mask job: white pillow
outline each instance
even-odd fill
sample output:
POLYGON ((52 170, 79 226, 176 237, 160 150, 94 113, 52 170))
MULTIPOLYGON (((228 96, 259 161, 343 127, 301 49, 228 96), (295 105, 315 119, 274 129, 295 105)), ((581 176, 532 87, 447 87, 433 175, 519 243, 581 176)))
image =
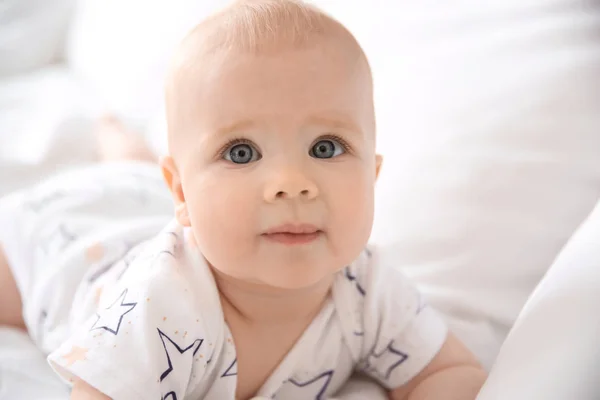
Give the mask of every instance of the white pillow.
POLYGON ((563 250, 526 305, 502 348, 488 380, 477 400, 499 400, 503 399, 520 400, 540 399, 549 400, 580 399, 597 399, 600 395, 600 383, 598 379, 598 361, 600 357, 600 326, 598 312, 600 300, 600 203, 563 250))
POLYGON ((74 0, 1 0, 0 5, 0 77, 19 73, 44 66, 56 60, 62 56, 63 47, 74 0))
POLYGON ((504 337, 527 298, 578 225, 592 209, 600 194, 600 48, 597 33, 600 28, 600 3, 590 3, 585 9, 568 0, 500 1, 443 3, 411 2, 412 6, 384 7, 385 1, 370 2, 368 18, 379 22, 369 29, 362 25, 363 43, 372 60, 376 87, 379 147, 385 158, 377 190, 376 219, 372 240, 385 244, 391 256, 420 284, 430 301, 447 315, 452 326, 479 356, 486 366, 490 366, 504 337))

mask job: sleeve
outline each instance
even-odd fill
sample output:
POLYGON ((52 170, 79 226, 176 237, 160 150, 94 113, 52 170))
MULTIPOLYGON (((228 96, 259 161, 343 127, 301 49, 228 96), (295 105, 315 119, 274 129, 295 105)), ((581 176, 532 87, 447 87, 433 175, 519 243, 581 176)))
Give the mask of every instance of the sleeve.
POLYGON ((211 356, 206 335, 206 325, 195 304, 194 298, 183 277, 174 272, 161 271, 143 284, 125 285, 103 295, 99 311, 75 331, 72 336, 48 357, 50 364, 63 379, 72 382, 77 377, 113 399, 157 399, 170 400, 183 399, 192 388, 190 382, 200 382, 211 356))
POLYGON ((387 265, 374 254, 368 252, 370 260, 365 278, 366 286, 364 304, 364 342, 361 361, 358 365, 362 371, 388 389, 395 389, 405 384, 422 371, 439 352, 447 338, 448 330, 443 320, 432 307, 428 306, 414 285, 397 266, 387 265))

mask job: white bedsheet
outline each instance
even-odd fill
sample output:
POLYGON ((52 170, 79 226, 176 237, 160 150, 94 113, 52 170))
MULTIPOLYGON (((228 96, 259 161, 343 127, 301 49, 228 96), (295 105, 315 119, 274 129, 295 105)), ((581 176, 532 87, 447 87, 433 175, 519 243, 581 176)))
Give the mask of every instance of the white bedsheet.
POLYGON ((49 368, 46 360, 24 332, 7 328, 0 328, 0 399, 36 400, 40 399, 55 400, 64 400, 68 398, 68 391, 64 385, 49 368))

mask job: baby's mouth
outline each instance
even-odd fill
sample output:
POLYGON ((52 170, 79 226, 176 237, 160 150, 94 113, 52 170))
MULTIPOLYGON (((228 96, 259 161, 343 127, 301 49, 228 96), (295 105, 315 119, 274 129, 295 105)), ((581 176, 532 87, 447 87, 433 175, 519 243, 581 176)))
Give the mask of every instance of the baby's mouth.
POLYGON ((308 244, 318 239, 323 233, 323 232, 315 226, 310 224, 284 224, 268 230, 261 235, 268 240, 285 245, 301 245, 308 244))

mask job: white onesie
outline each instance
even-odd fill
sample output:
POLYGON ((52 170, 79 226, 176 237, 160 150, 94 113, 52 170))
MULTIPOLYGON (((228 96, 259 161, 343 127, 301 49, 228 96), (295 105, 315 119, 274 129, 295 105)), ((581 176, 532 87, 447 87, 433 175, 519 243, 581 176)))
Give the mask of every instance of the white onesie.
MULTIPOLYGON (((154 170, 148 172, 142 167, 120 169, 116 166, 112 172, 98 168, 73 174, 37 191, 53 208, 43 219, 45 225, 81 233, 69 236, 59 232, 58 244, 48 244, 62 250, 44 261, 24 278, 23 271, 14 271, 21 289, 26 286, 40 288, 31 293, 32 301, 24 305, 26 322, 33 338, 49 355, 50 364, 68 381, 78 376, 113 399, 210 400, 234 399, 237 377, 235 344, 224 318, 213 276, 198 250, 186 239, 188 232, 174 221, 165 224, 165 215, 156 216, 156 210, 168 208, 168 196, 158 196, 162 205, 149 207, 148 196, 154 199, 161 190, 154 170), (115 208, 113 204, 121 204, 121 212, 112 211, 116 219, 102 219, 101 230, 91 215, 106 215, 105 207, 115 208), (135 218, 122 218, 128 206, 137 210, 135 218), (73 190, 76 201, 69 197, 69 187, 73 190), (80 178, 95 175, 85 183, 80 178), (91 193, 88 188, 104 187, 91 193), (60 189, 60 196, 50 193, 60 189)), ((388 388, 399 387, 420 372, 438 352, 448 334, 445 325, 432 308, 426 306, 410 281, 395 266, 379 262, 375 248, 368 248, 354 263, 337 273, 328 302, 256 395, 261 397, 287 400, 304 399, 327 399, 339 390, 354 371, 362 371, 388 388)), ((19 253, 9 246, 7 253, 14 262, 19 253)))
MULTIPOLYGON (((50 355, 49 360, 63 376, 77 375, 114 399, 234 399, 237 372, 235 344, 224 319, 215 283, 209 269, 196 249, 185 239, 186 231, 173 221, 155 238, 147 243, 112 289, 103 296, 99 310, 77 329, 68 341, 50 355)), ((330 300, 258 393, 261 397, 287 399, 326 399, 335 393, 356 369, 363 371, 388 388, 399 387, 421 371, 438 351, 446 336, 446 328, 431 308, 424 307, 417 292, 396 268, 379 264, 373 250, 366 250, 361 257, 337 275, 330 300)))

